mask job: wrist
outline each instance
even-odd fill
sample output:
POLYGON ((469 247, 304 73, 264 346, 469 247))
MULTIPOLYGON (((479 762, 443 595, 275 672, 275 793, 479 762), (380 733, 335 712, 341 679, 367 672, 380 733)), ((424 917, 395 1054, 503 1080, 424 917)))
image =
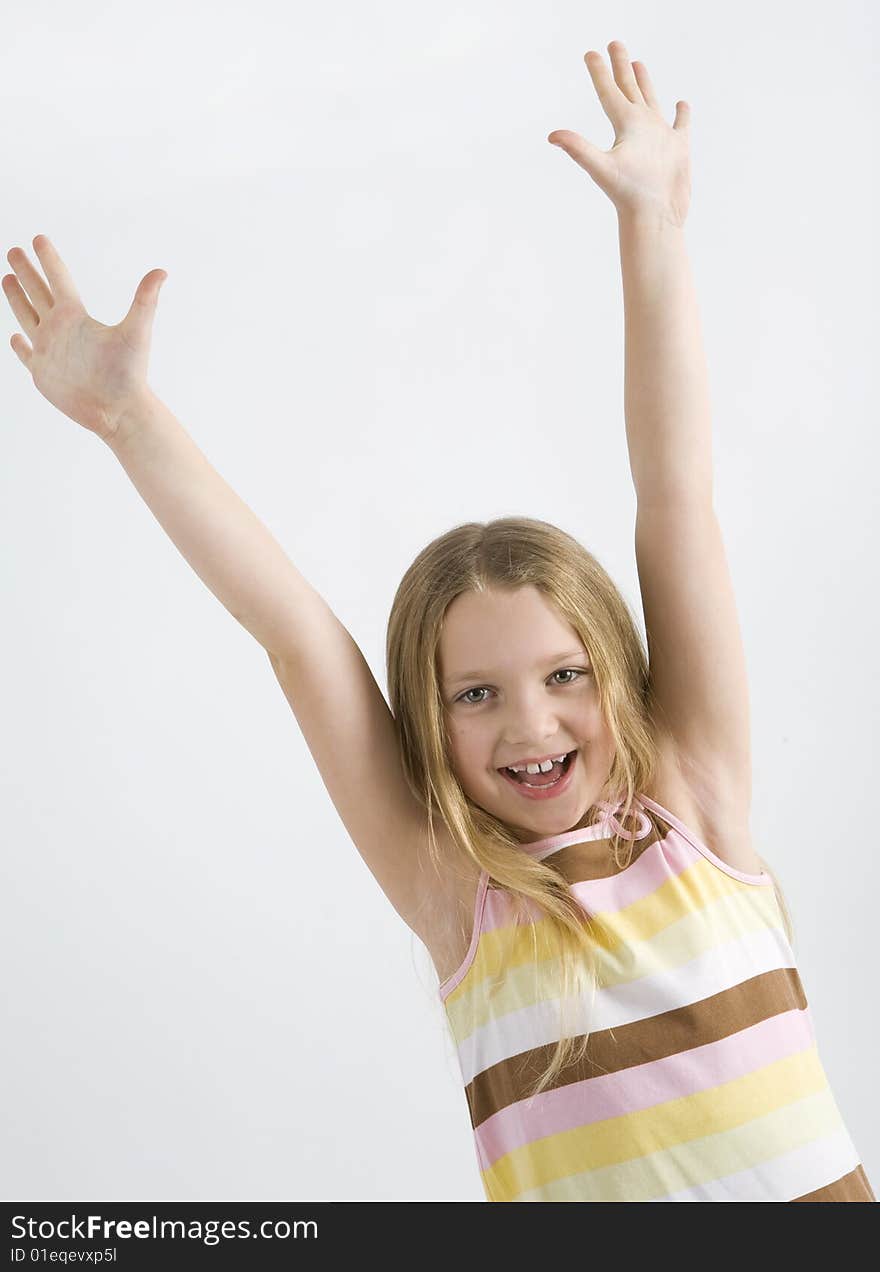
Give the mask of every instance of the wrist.
POLYGON ((110 415, 110 420, 106 434, 102 438, 113 451, 117 452, 128 444, 130 440, 146 427, 155 414, 159 401, 149 388, 145 388, 116 404, 110 415))
POLYGON ((642 206, 617 208, 619 228, 623 231, 635 230, 650 233, 668 233, 673 236, 684 234, 685 223, 677 218, 673 211, 648 204, 642 206))

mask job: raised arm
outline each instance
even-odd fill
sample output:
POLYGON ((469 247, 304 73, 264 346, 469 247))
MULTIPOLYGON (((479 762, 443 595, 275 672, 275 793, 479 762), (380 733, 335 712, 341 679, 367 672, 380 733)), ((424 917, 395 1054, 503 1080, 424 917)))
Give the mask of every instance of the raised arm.
POLYGON ((325 604, 292 563, 264 524, 218 473, 169 408, 149 390, 125 405, 115 417, 115 429, 105 440, 163 529, 211 592, 268 653, 279 659, 289 658, 298 650, 310 614, 317 614, 325 604))
POLYGON ((626 430, 637 503, 635 549, 649 651, 651 688, 660 723, 676 744, 680 769, 703 815, 713 828, 724 826, 729 834, 748 825, 751 800, 750 708, 746 660, 722 533, 714 508, 707 370, 700 332, 695 290, 682 227, 623 215, 619 229, 626 330, 625 378, 626 430))
POLYGON ((114 328, 96 322, 86 312, 60 256, 46 236, 37 236, 33 244, 46 275, 44 280, 19 247, 7 254, 16 274, 3 277, 3 290, 29 342, 18 332, 10 339, 14 351, 31 373, 38 390, 62 412, 107 443, 166 533, 208 588, 265 649, 336 808, 361 856, 404 921, 430 946, 437 926, 444 924, 446 898, 426 866, 427 818, 405 784, 391 712, 356 642, 256 516, 220 476, 169 409, 149 389, 146 379, 150 335, 162 271, 152 271, 142 280, 126 320, 114 328))
POLYGON ((730 829, 747 824, 751 792, 750 724, 746 664, 723 542, 713 503, 711 420, 706 361, 701 339, 696 295, 685 243, 684 226, 690 199, 689 106, 679 100, 672 127, 666 121, 643 62, 630 62, 625 46, 616 40, 609 45, 611 72, 599 53, 591 51, 584 57, 601 104, 615 129, 615 145, 605 153, 575 133, 560 130, 548 137, 580 164, 611 199, 617 211, 625 312, 625 420, 631 470, 637 497, 636 554, 649 649, 651 689, 659 728, 672 740, 681 770, 699 807, 730 829))
POLYGON ((293 564, 266 527, 214 469, 170 410, 151 394, 126 407, 108 444, 160 524, 204 583, 264 649, 336 809, 364 861, 401 917, 433 952, 453 914, 446 915, 436 879, 427 863, 426 815, 405 784, 392 714, 359 646, 322 597, 293 564))

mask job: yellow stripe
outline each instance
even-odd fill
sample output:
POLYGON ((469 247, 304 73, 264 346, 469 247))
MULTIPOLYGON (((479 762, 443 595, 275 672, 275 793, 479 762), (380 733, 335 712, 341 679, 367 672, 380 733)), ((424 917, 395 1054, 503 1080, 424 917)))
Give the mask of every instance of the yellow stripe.
MULTIPOLYGON (((718 896, 738 893, 766 900, 772 889, 757 889, 727 875, 701 858, 684 871, 627 907, 597 913, 591 917, 597 941, 610 950, 632 936, 625 931, 629 926, 641 940, 678 921, 690 910, 698 909, 718 896)), ((547 956, 551 948, 545 936, 549 920, 539 916, 535 921, 518 926, 513 923, 482 933, 473 962, 465 978, 447 997, 446 1002, 450 1004, 467 995, 480 981, 496 974, 509 938, 513 937, 512 957, 515 963, 530 961, 535 957, 532 932, 534 928, 539 955, 547 956)))
MULTIPOLYGON (((565 1201, 590 1199, 601 1201, 650 1201, 754 1168, 812 1143, 820 1143, 847 1131, 829 1088, 825 1089, 738 1127, 698 1139, 677 1148, 674 1155, 664 1150, 599 1170, 555 1180, 542 1188, 519 1194, 515 1200, 565 1201)), ((859 1159, 853 1145, 852 1154, 853 1166, 859 1159)))
MULTIPOLYGON (((597 914, 596 955, 601 987, 612 987, 679 967, 711 948, 750 931, 773 928, 785 934, 773 889, 757 889, 726 876, 708 863, 700 862, 649 895, 616 912, 597 914)), ((473 978, 468 978, 449 995, 445 1005, 453 1035, 459 1046, 478 1028, 513 1011, 560 997, 561 985, 558 959, 548 951, 548 920, 543 919, 517 930, 514 924, 482 935, 476 952, 473 978), (489 995, 489 977, 498 973, 504 952, 503 942, 511 941, 509 971, 494 993, 489 995), (531 934, 537 935, 538 962, 531 934)))
MULTIPOLYGON (((827 1091, 827 1079, 815 1045, 728 1083, 627 1114, 548 1136, 507 1153, 482 1174, 488 1194, 494 1199, 508 1199, 532 1189, 544 1189, 554 1181, 619 1164, 668 1149, 710 1135, 714 1137, 821 1091, 827 1091)), ((581 1180, 581 1194, 593 1196, 589 1180, 581 1180)), ((785 1151, 785 1144, 773 1152, 785 1151)), ((793 1120, 800 1126, 800 1115, 793 1120)))

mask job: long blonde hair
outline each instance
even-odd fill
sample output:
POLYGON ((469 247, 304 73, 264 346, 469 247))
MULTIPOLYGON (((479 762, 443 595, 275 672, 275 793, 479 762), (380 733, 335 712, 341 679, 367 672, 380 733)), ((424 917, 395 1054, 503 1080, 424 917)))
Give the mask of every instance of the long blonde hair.
MULTIPOLYGON (((532 924, 536 968, 557 953, 563 1032, 550 1063, 531 1091, 534 1096, 547 1087, 565 1066, 584 1060, 590 1036, 582 1021, 584 994, 592 1003, 598 983, 597 940, 602 938, 558 869, 525 853, 514 830, 474 803, 464 792, 453 771, 438 668, 440 635, 448 606, 461 592, 534 586, 573 628, 589 652, 603 716, 614 744, 614 759, 605 785, 587 815, 592 823, 609 804, 617 809, 616 822, 624 831, 635 814, 635 797, 652 786, 658 757, 646 651, 629 607, 603 566, 577 540, 549 522, 523 517, 503 517, 488 522, 460 524, 429 543, 407 569, 397 589, 388 622, 386 652, 388 689, 407 785, 426 811, 430 857, 437 872, 452 864, 441 860, 434 831, 436 814, 463 855, 512 897, 517 925, 527 918, 532 901, 549 920, 541 926, 542 951, 538 951, 536 926, 532 924), (569 1006, 577 1012, 574 1030, 564 1021, 569 1006)), ((611 838, 614 858, 619 870, 630 862, 633 840, 615 832, 611 838), (625 862, 619 859, 621 844, 631 845, 625 862)))

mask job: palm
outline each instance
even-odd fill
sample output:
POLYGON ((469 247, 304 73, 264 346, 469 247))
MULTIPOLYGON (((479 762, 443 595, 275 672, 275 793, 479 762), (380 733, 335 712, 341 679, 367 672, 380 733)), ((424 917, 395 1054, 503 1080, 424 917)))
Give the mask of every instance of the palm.
POLYGON ((661 119, 657 120, 642 115, 637 127, 629 131, 625 128, 607 153, 614 177, 610 194, 616 203, 631 206, 642 200, 668 206, 682 224, 685 220, 690 202, 690 167, 687 140, 672 129, 661 119))
POLYGON ((33 244, 46 275, 43 279, 20 248, 11 249, 7 257, 17 273, 3 277, 3 290, 30 344, 17 332, 11 339, 12 348, 31 373, 37 390, 64 414, 105 438, 111 436, 123 405, 147 389, 146 382, 153 316, 164 271, 153 270, 141 280, 129 311, 121 323, 110 327, 92 318, 85 309, 66 266, 47 237, 38 235, 33 244))
POLYGON ((690 201, 689 107, 686 102, 678 102, 674 124, 667 124, 644 64, 629 61, 624 44, 614 40, 609 46, 613 78, 600 54, 590 50, 584 57, 601 104, 616 132, 613 147, 605 152, 571 130, 556 130, 548 139, 563 148, 585 170, 614 203, 619 212, 653 209, 679 226, 684 224, 690 201))
POLYGON ((146 377, 148 349, 136 350, 127 346, 121 326, 108 326, 94 319, 82 308, 63 303, 56 305, 34 334, 30 367, 36 387, 44 397, 65 414, 88 427, 102 426, 108 404, 131 396, 146 377))

